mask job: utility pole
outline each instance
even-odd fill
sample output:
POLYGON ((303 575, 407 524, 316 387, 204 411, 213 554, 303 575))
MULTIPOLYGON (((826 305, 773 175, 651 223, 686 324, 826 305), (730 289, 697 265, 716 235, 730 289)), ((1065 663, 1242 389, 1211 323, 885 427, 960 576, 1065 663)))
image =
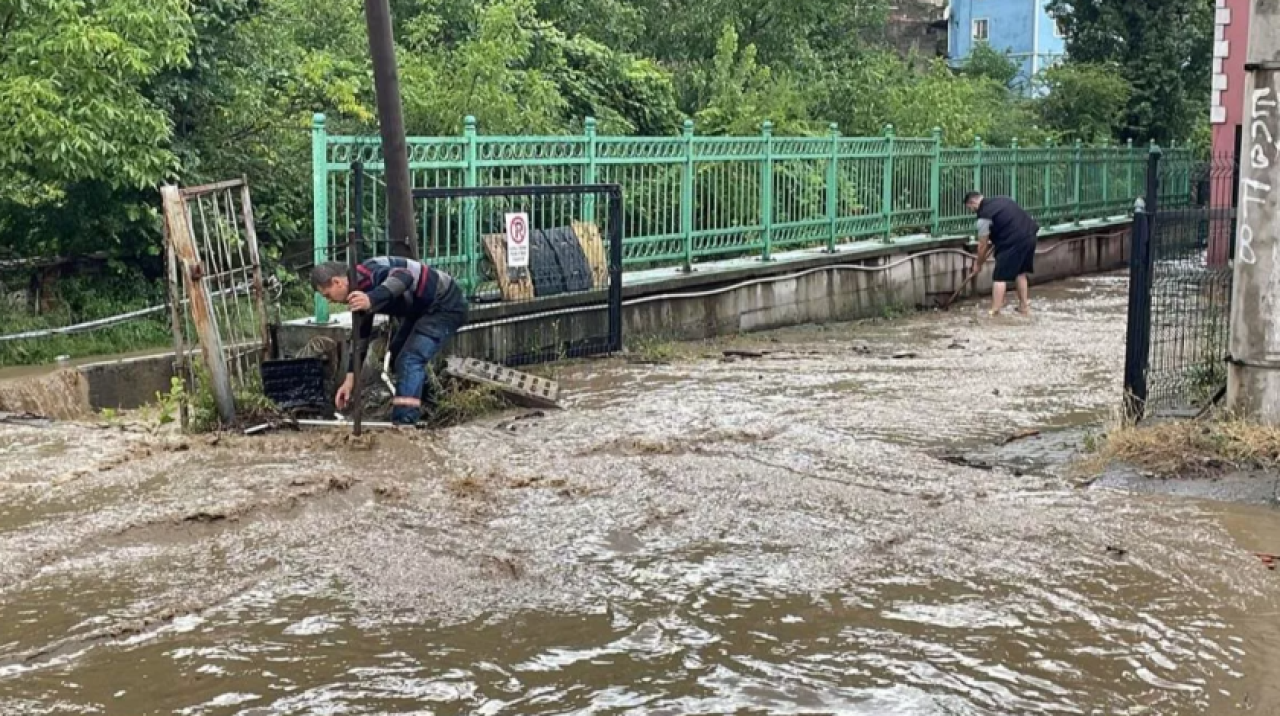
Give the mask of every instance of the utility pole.
POLYGON ((1228 407, 1242 417, 1270 425, 1280 425, 1280 5, 1272 0, 1252 0, 1252 17, 1238 19, 1249 21, 1249 38, 1245 67, 1246 74, 1236 250, 1231 316, 1230 362, 1228 368, 1228 407))
POLYGON ((388 237, 393 255, 417 259, 419 255, 414 234, 414 219, 407 145, 398 77, 389 0, 364 0, 368 37, 373 68, 376 101, 378 110, 388 207, 388 237))

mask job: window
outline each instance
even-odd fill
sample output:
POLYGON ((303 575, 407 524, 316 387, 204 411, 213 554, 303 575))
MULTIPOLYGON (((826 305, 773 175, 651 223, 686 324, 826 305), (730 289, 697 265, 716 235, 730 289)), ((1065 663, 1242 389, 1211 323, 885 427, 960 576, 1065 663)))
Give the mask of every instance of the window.
POLYGON ((980 41, 985 41, 989 40, 989 25, 990 23, 988 19, 975 19, 972 23, 972 39, 980 41))
POLYGON ((1062 18, 1054 18, 1054 34, 1055 38, 1066 38, 1066 29, 1062 18))

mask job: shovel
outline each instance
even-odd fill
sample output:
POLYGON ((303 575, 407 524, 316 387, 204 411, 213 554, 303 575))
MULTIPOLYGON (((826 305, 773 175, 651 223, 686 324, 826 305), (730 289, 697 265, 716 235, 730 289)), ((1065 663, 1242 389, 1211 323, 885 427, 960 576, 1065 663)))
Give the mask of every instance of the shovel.
MULTIPOLYGON (((950 297, 939 303, 938 308, 945 311, 949 309, 954 302, 973 280, 977 275, 976 271, 968 274, 962 283, 950 297)), ((979 266, 987 257, 989 251, 982 254, 977 258, 979 266)))

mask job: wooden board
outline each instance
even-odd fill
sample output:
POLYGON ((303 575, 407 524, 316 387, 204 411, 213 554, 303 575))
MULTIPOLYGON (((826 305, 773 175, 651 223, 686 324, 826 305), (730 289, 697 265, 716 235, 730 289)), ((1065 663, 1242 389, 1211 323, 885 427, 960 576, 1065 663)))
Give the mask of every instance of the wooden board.
POLYGON ((604 242, 599 229, 595 223, 582 222, 574 220, 572 224, 572 229, 582 248, 592 272, 594 288, 602 288, 608 286, 608 258, 604 242))
POLYGON ((506 242, 505 234, 489 234, 483 236, 483 243, 486 253, 494 267, 497 281, 504 301, 523 301, 532 300, 535 296, 531 276, 527 270, 515 281, 511 280, 507 269, 506 242))

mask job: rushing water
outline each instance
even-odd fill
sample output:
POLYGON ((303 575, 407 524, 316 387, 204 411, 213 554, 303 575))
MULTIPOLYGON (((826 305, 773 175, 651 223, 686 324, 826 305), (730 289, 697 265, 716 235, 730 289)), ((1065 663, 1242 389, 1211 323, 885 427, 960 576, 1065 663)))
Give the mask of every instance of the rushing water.
POLYGON ((972 469, 940 461, 937 450, 990 444, 1015 430, 1102 422, 1116 402, 1123 347, 1124 281, 1105 277, 1065 283, 1048 291, 1035 319, 978 320, 975 308, 884 323, 802 328, 741 339, 734 345, 770 351, 764 358, 726 361, 709 345, 664 365, 588 361, 560 372, 567 410, 518 420, 519 412, 437 434, 380 436, 372 451, 316 433, 207 441, 75 426, 0 428, 0 714, 558 714, 562 713, 1127 714, 1274 713, 1280 704, 1270 680, 1280 645, 1274 578, 1251 553, 1280 546, 1280 522, 1270 510, 1078 488, 1055 470, 972 469))

